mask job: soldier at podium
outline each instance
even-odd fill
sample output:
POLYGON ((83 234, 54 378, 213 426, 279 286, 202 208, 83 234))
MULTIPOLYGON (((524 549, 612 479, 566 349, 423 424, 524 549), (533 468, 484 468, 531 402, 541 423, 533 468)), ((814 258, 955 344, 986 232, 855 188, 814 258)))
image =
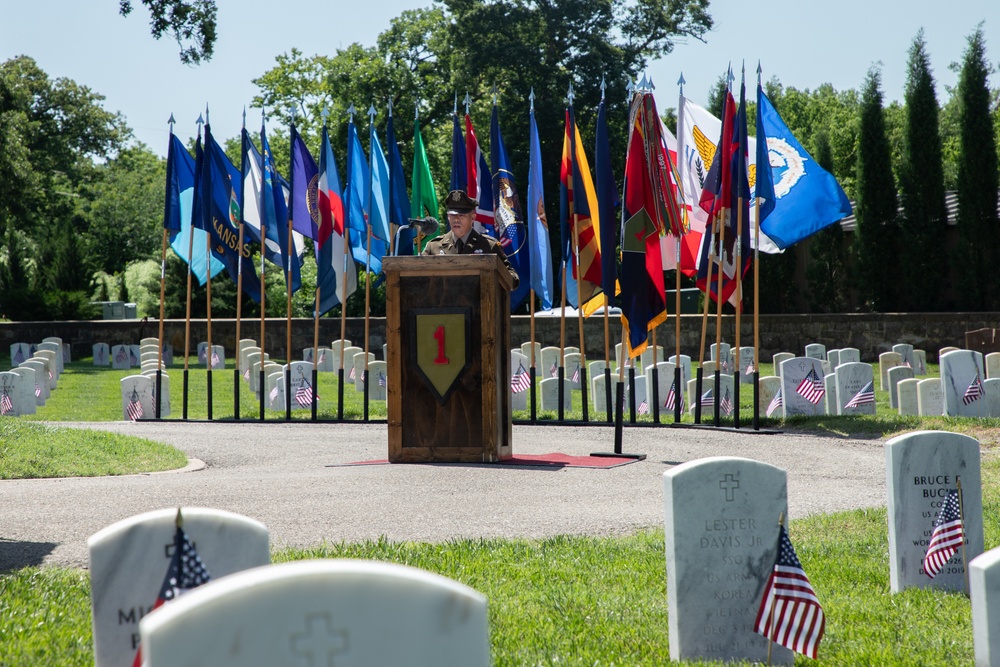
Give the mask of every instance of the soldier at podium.
POLYGON ((446 202, 447 215, 450 231, 429 241, 423 250, 422 255, 482 254, 491 253, 499 256, 512 277, 514 289, 519 285, 519 276, 508 260, 500 243, 490 237, 479 234, 473 227, 477 200, 473 199, 463 190, 454 190, 449 193, 446 202))

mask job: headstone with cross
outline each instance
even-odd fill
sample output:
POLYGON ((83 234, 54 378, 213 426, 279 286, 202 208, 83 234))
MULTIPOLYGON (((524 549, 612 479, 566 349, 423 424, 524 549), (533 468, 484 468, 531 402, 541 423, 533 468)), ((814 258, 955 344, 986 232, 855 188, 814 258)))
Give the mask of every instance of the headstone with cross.
POLYGON ((216 667, 272 667, 277 664, 322 667, 345 665, 392 665, 398 667, 436 667, 442 665, 486 667, 491 663, 486 598, 473 589, 445 577, 407 566, 370 561, 321 559, 291 562, 245 571, 195 589, 143 619, 140 625, 144 655, 157 667, 180 667, 199 663, 216 667))
MULTIPOLYGON (((737 457, 710 457, 681 464, 664 473, 667 587, 670 659, 675 660, 763 661, 768 655, 767 640, 753 631, 754 621, 769 574, 776 557, 780 515, 787 512, 787 476, 785 471, 765 463, 737 457)), ((793 653, 786 648, 774 645, 770 660, 775 664, 793 664, 793 653)))

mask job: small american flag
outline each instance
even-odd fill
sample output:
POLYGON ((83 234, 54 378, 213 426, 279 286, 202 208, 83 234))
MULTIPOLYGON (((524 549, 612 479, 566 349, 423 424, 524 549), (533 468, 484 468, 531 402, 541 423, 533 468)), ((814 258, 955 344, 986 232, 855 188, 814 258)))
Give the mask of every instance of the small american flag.
POLYGON ((811 369, 807 375, 797 387, 796 392, 804 398, 815 405, 820 403, 823 399, 825 395, 825 388, 822 379, 816 374, 815 369, 811 369))
POLYGON ((957 489, 951 489, 948 494, 941 511, 934 522, 932 535, 923 563, 925 573, 933 579, 953 555, 964 540, 964 530, 959 501, 959 494, 957 489))
POLYGON ((512 376, 511 381, 511 389, 513 393, 520 393, 530 388, 530 376, 527 370, 524 368, 523 363, 519 363, 519 367, 512 376))
POLYGON ((22 346, 18 343, 16 346, 16 351, 11 363, 15 365, 20 365, 25 359, 23 352, 22 346))
POLYGON ((349 374, 349 379, 353 381, 356 379, 356 371, 354 367, 352 367, 349 374))
POLYGON ((313 399, 313 394, 312 387, 308 384, 301 384, 296 393, 296 402, 302 407, 306 407, 311 406, 313 399))
POLYGON ((124 364, 128 361, 129 357, 124 347, 125 346, 120 346, 116 355, 115 358, 116 363, 120 364, 124 364))
POLYGON ((984 388, 978 373, 977 373, 974 379, 965 392, 963 398, 963 404, 968 405, 974 402, 984 395, 984 388))
POLYGON ((318 364, 322 364, 326 362, 326 351, 322 350, 320 353, 318 364))
POLYGON ((720 409, 722 413, 728 415, 732 414, 733 408, 733 404, 730 395, 729 389, 727 388, 723 397, 720 403, 720 409))
POLYGON ((825 617, 822 607, 797 555, 784 527, 780 526, 777 559, 765 589, 761 605, 755 621, 755 631, 773 641, 794 651, 816 659, 818 647, 825 630, 825 617))
POLYGON ((206 347, 202 347, 199 351, 198 355, 199 359, 199 362, 204 363, 207 361, 207 345, 206 347))
POLYGON ((903 366, 907 368, 912 368, 910 361, 906 360, 908 361, 904 361, 903 366))
POLYGON ((279 391, 277 384, 269 393, 269 398, 272 404, 277 399, 279 391))
POLYGON ((14 410, 12 401, 5 387, 0 397, 0 415, 10 415, 14 410))
POLYGON ((250 380, 250 369, 248 366, 243 373, 243 378, 246 382, 250 380))
POLYGON ((766 411, 766 416, 771 417, 774 413, 782 408, 783 402, 782 392, 780 387, 769 404, 766 411))
POLYGON ((133 421, 137 421, 143 417, 144 413, 141 403, 137 396, 134 395, 126 407, 126 411, 129 417, 133 421))
POLYGON ((220 358, 217 352, 213 350, 211 357, 211 363, 213 369, 220 364, 220 358))
POLYGON ((747 365, 747 367, 745 373, 747 375, 752 375, 755 371, 754 365, 752 361, 747 365))
MULTIPOLYGON (((670 387, 667 393, 666 399, 664 403, 664 408, 671 410, 675 410, 675 400, 677 400, 676 382, 673 382, 670 387)), ((684 407, 684 402, 683 393, 680 396, 680 408, 683 413, 684 407)))
POLYGON ((98 347, 98 352, 97 361, 102 364, 105 360, 105 356, 106 352, 104 344, 98 347))
POLYGON ((379 372, 378 379, 378 386, 384 388, 387 386, 387 379, 384 373, 379 372))
POLYGON ((572 382, 577 383, 579 383, 581 378, 581 367, 577 366, 572 376, 572 382))
POLYGON ((134 349, 130 345, 129 350, 129 354, 130 364, 133 366, 139 366, 140 362, 138 357, 134 349))
POLYGON ((713 388, 712 390, 711 386, 707 391, 703 393, 700 399, 700 403, 702 407, 709 407, 714 406, 713 388))
POLYGON ((729 371, 730 364, 728 355, 721 357, 720 370, 724 373, 728 373, 729 371))
POLYGON ((42 395, 42 391, 41 387, 37 382, 35 385, 35 394, 36 398, 41 396, 42 395))
POLYGON ((637 414, 640 415, 649 414, 649 407, 647 402, 644 400, 639 403, 637 410, 637 414))
POLYGON ((554 378, 558 376, 558 369, 556 364, 555 361, 549 371, 550 372, 550 376, 554 378))
POLYGON ((875 397, 873 385, 873 380, 864 386, 844 407, 847 408, 853 408, 868 404, 875 404, 875 397))

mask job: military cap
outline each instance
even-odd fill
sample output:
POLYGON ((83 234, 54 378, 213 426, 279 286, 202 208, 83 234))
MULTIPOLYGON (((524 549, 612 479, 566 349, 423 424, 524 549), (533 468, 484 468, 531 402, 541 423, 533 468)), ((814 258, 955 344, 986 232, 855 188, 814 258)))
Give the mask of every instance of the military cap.
POLYGON ((478 204, 477 200, 472 198, 463 190, 452 190, 449 194, 446 200, 446 208, 448 213, 464 214, 475 210, 478 204))

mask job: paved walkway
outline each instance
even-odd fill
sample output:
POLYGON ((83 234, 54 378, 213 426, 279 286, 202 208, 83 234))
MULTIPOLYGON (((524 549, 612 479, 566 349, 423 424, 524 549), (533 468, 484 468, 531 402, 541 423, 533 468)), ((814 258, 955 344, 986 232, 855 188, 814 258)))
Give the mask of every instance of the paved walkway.
MULTIPOLYGON (((609 469, 519 467, 475 464, 336 466, 348 462, 386 458, 387 436, 385 424, 126 423, 59 424, 132 434, 170 443, 205 464, 192 471, 114 477, 0 481, 0 571, 35 564, 87 567, 86 538, 109 524, 142 512, 180 505, 210 507, 239 513, 263 522, 270 530, 272 547, 309 547, 320 543, 372 539, 438 541, 464 537, 542 537, 563 534, 618 534, 663 524, 662 473, 674 465, 707 456, 740 456, 766 462, 787 470, 790 517, 885 504, 885 474, 882 441, 789 434, 748 434, 699 429, 635 428, 625 430, 623 450, 648 455, 644 461, 609 469)), ((515 454, 563 453, 581 455, 613 449, 613 429, 605 427, 514 426, 515 454)))

